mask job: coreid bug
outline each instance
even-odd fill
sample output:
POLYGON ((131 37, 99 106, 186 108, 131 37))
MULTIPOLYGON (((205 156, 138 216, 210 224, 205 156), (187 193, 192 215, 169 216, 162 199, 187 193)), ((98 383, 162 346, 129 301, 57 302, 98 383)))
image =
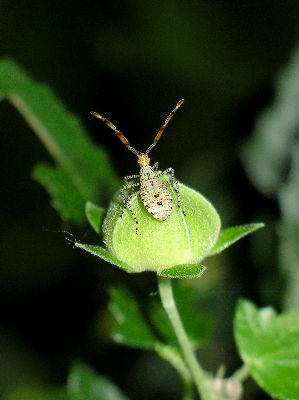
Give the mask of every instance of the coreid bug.
MULTIPOLYGON (((179 184, 175 177, 173 168, 168 168, 163 171, 158 170, 158 161, 151 167, 150 162, 149 154, 156 145, 165 129, 175 113, 185 100, 181 99, 167 117, 164 123, 157 133, 152 144, 148 148, 145 152, 141 152, 132 147, 127 139, 108 119, 93 111, 89 112, 95 117, 102 120, 107 126, 113 130, 115 134, 127 148, 138 157, 138 163, 140 167, 139 174, 127 176, 124 177, 125 184, 121 190, 121 194, 124 204, 130 211, 136 223, 136 234, 138 231, 138 221, 134 212, 131 206, 132 199, 140 193, 142 201, 146 209, 153 217, 159 221, 165 221, 171 213, 172 209, 172 198, 166 184, 161 181, 160 177, 165 176, 169 177, 169 182, 176 192, 177 196, 177 201, 178 207, 181 207, 179 184)), ((184 210, 183 215, 185 216, 184 210)))

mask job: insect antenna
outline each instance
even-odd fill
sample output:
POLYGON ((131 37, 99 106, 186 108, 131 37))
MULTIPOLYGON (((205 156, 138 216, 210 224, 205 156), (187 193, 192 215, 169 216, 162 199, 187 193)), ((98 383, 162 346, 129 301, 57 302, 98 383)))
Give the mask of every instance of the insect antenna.
POLYGON ((65 237, 64 237, 68 245, 73 246, 71 247, 75 248, 75 245, 77 241, 75 237, 71 232, 63 230, 64 231, 60 231, 65 234, 65 237))
MULTIPOLYGON (((74 248, 76 243, 78 242, 76 238, 72 232, 65 230, 55 230, 49 229, 45 227, 43 227, 43 230, 47 232, 54 233, 64 234, 65 235, 64 238, 66 240, 67 244, 72 246, 74 248)), ((85 235, 84 233, 83 238, 85 235)))
POLYGON ((172 118, 174 114, 180 107, 183 104, 184 100, 185 99, 181 99, 176 105, 174 109, 170 112, 161 128, 160 128, 155 137, 153 142, 146 151, 146 154, 149 154, 152 149, 154 148, 161 137, 164 131, 164 130, 172 118))
POLYGON ((133 153, 138 156, 139 155, 139 151, 138 151, 133 147, 132 147, 127 139, 123 134, 123 133, 118 130, 113 123, 112 123, 106 118, 102 116, 96 112, 92 111, 90 111, 90 114, 97 118, 102 120, 109 128, 113 130, 115 134, 125 146, 125 147, 133 153))

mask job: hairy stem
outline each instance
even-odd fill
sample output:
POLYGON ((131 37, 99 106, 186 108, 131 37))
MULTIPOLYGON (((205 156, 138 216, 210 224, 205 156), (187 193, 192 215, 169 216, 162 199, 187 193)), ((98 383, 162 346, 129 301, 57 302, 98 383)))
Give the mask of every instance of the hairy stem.
POLYGON ((207 385, 207 381, 208 377, 206 373, 199 364, 194 353, 192 346, 188 338, 177 309, 172 289, 171 280, 167 278, 159 277, 158 280, 159 291, 162 303, 163 306, 168 316, 173 328, 180 346, 186 363, 190 371, 195 385, 202 400, 207 400, 210 398, 209 393, 209 389, 207 385))

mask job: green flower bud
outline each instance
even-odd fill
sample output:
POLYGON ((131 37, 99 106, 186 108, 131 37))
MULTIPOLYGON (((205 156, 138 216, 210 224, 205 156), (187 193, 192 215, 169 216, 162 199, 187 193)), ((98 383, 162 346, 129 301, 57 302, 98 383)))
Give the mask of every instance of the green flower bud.
POLYGON ((109 252, 119 260, 130 267, 130 272, 153 271, 159 272, 164 269, 184 264, 199 264, 208 254, 217 241, 219 234, 221 222, 218 213, 207 199, 197 192, 180 183, 181 209, 177 204, 177 196, 174 190, 170 189, 173 200, 173 209, 169 217, 164 221, 158 221, 146 210, 139 195, 134 198, 130 204, 138 222, 138 234, 136 234, 136 224, 129 210, 125 208, 118 191, 109 207, 103 226, 104 241, 109 252), (182 210, 186 213, 184 217, 182 210))

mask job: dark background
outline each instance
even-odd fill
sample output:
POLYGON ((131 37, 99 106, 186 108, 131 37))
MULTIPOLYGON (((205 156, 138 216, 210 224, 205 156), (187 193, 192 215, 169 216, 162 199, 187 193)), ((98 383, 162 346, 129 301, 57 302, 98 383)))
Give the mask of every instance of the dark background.
MULTIPOLYGON (((231 326, 234 306, 238 297, 246 296, 259 305, 272 304, 280 310, 283 285, 277 266, 277 238, 275 230, 279 212, 276 202, 265 197, 252 186, 240 162, 240 149, 244 140, 250 135, 256 116, 272 99, 274 78, 289 56, 296 43, 298 32, 298 1, 197 1, 193 0, 135 1, 17 1, 1 0, 0 5, 0 52, 21 64, 34 78, 51 86, 69 109, 80 117, 96 143, 106 149, 120 176, 136 173, 138 169, 134 156, 125 150, 109 130, 90 117, 89 111, 94 109, 113 121, 139 150, 146 149, 168 113, 180 98, 184 97, 186 102, 176 115, 152 155, 153 161, 159 160, 161 168, 174 167, 178 179, 198 190, 210 199, 222 217, 224 226, 261 220, 267 223, 267 229, 238 244, 222 256, 208 260, 209 269, 202 281, 197 283, 200 311, 214 319, 214 334, 210 345, 201 354, 204 365, 215 372, 219 364, 226 364, 230 373, 241 364, 233 345, 231 326)), ((75 359, 84 360, 100 373, 110 376, 133 399, 180 399, 180 389, 175 372, 154 355, 121 347, 112 343, 108 337, 112 319, 106 308, 108 299, 107 290, 114 283, 127 283, 143 302, 157 289, 152 274, 127 275, 113 267, 67 246, 59 229, 68 228, 51 207, 47 193, 31 177, 31 171, 36 162, 51 161, 46 151, 18 114, 5 101, 0 106, 1 136, 1 153, 0 242, 1 252, 0 287, 0 391, 4 398, 9 391, 18 387, 38 387, 47 388, 65 383, 69 368, 75 359)), ((249 399, 259 399, 255 386, 248 384, 249 399)), ((91 230, 87 228, 75 234, 89 236, 91 230)))

